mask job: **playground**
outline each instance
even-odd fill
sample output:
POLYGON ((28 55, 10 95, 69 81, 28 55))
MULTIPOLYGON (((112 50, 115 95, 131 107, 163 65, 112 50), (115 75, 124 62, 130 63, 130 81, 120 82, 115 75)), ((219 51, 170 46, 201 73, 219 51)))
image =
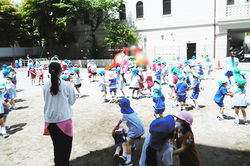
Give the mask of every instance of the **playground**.
MULTIPOLYGON (((195 138, 195 142, 200 155, 202 166, 213 166, 217 165, 224 166, 246 166, 250 165, 250 125, 234 125, 234 111, 230 106, 230 98, 226 96, 225 101, 227 119, 223 121, 218 121, 216 117, 218 109, 217 105, 213 102, 213 97, 218 88, 217 81, 224 74, 224 70, 215 70, 212 76, 214 79, 203 81, 204 89, 200 95, 199 101, 201 109, 197 110, 193 110, 190 106, 188 109, 195 119, 192 128, 195 138)), ((8 116, 7 125, 11 127, 8 131, 10 135, 8 139, 0 138, 1 149, 0 154, 0 165, 9 166, 34 165, 38 166, 53 165, 53 148, 51 140, 49 136, 43 136, 44 123, 43 112, 44 103, 42 95, 42 86, 32 86, 30 80, 27 76, 27 72, 24 68, 17 71, 17 97, 16 102, 17 110, 12 110, 8 116)), ((101 95, 98 86, 98 82, 89 82, 86 69, 81 69, 81 78, 83 78, 81 90, 84 96, 78 99, 72 108, 74 112, 73 121, 73 129, 74 131, 73 144, 70 162, 72 166, 90 166, 94 165, 103 166, 109 166, 116 165, 113 160, 114 146, 114 141, 111 135, 112 130, 115 124, 121 117, 120 109, 118 105, 114 103, 101 103, 100 100, 101 95)), ((147 98, 143 97, 137 101, 130 98, 132 106, 142 120, 147 132, 149 125, 154 118, 153 113, 153 103, 152 98, 147 98)), ((146 134, 141 139, 136 145, 137 149, 133 154, 134 165, 138 166, 141 150, 146 134)), ((164 115, 171 114, 176 114, 179 112, 177 108, 172 108, 172 99, 166 99, 166 110, 164 115)), ((125 92, 130 95, 131 91, 126 85, 125 92)), ((163 86, 163 93, 167 94, 167 86, 163 86)), ((47 74, 45 70, 45 81, 48 81, 47 74)), ((250 94, 250 89, 247 85, 247 94, 250 94)), ((125 78, 129 79, 130 75, 128 73, 125 78)), ((191 104, 191 99, 186 101, 191 104)), ((175 164, 178 159, 175 157, 175 164)), ((248 67, 245 64, 243 68, 248 67)), ((121 95, 118 91, 118 96, 121 95)), ((247 114, 249 114, 247 107, 247 114)))

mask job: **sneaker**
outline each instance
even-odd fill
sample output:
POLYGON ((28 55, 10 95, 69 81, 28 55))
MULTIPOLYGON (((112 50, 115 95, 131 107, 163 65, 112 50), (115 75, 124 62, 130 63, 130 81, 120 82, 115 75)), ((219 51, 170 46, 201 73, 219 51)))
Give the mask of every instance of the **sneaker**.
POLYGON ((4 138, 8 138, 9 136, 9 134, 7 133, 2 133, 2 135, 4 138))
POLYGON ((234 123, 235 125, 239 125, 239 121, 235 120, 234 123))
POLYGON ((124 165, 126 161, 126 157, 122 156, 119 156, 119 160, 118 158, 120 164, 124 165))
POLYGON ((225 119, 219 116, 217 116, 217 119, 221 121, 222 120, 223 120, 225 119))
POLYGON ((249 124, 247 120, 245 120, 244 123, 246 125, 248 125, 249 124))
POLYGON ((195 110, 199 110, 199 106, 197 104, 195 107, 195 110))
POLYGON ((132 162, 127 163, 123 164, 123 166, 133 166, 132 162))
POLYGON ((10 129, 10 126, 5 125, 6 130, 10 129))
POLYGON ((115 153, 113 156, 113 159, 117 162, 119 162, 119 154, 115 153))

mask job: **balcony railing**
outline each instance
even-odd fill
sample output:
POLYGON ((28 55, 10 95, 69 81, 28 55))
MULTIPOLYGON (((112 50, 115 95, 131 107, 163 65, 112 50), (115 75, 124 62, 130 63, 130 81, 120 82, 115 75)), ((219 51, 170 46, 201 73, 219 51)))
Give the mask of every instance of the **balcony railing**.
POLYGON ((245 4, 229 5, 227 6, 226 11, 226 16, 229 17, 247 16, 250 16, 250 3, 245 3, 245 4))

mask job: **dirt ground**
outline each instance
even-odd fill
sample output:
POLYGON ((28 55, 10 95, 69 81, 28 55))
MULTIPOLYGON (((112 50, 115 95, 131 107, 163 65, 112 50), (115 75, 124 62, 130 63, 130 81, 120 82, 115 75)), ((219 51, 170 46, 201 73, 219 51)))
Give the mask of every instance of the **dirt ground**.
MULTIPOLYGON (((201 92, 198 101, 202 108, 197 111, 191 109, 189 110, 194 117, 193 129, 196 145, 200 154, 201 160, 201 166, 250 166, 250 125, 234 125, 234 112, 231 108, 229 96, 225 98, 226 114, 229 118, 223 121, 218 121, 216 117, 219 107, 213 102, 213 98, 218 88, 217 80, 223 76, 224 70, 215 70, 213 74, 214 80, 206 80, 201 82, 205 86, 205 90, 201 92)), ((6 139, 0 136, 0 166, 48 166, 53 165, 53 151, 52 142, 49 136, 43 136, 44 123, 43 112, 44 103, 42 95, 42 86, 32 86, 31 81, 27 76, 26 70, 22 69, 17 72, 18 82, 17 88, 18 92, 18 96, 16 104, 18 109, 11 112, 8 117, 7 123, 10 127, 9 131, 10 137, 6 139)), ((77 100, 72 108, 74 111, 73 123, 74 131, 73 146, 71 156, 71 166, 112 166, 117 164, 112 161, 114 150, 114 141, 111 135, 112 130, 115 124, 121 117, 119 106, 115 104, 106 103, 100 104, 100 92, 98 86, 98 82, 88 82, 87 73, 82 72, 80 76, 84 79, 82 83, 81 91, 85 96, 77 100)), ((147 131, 149 126, 153 118, 153 103, 152 98, 144 98, 137 100, 132 100, 131 105, 143 121, 147 131)), ((134 165, 138 166, 139 157, 146 133, 141 140, 137 144, 137 150, 133 152, 133 157, 134 165)), ((166 97, 166 105, 165 115, 170 114, 176 114, 180 111, 171 107, 173 100, 166 97)), ((126 93, 130 95, 131 93, 127 86, 125 89, 126 93)), ((163 91, 166 96, 166 85, 163 85, 163 91)), ((250 87, 247 85, 247 93, 250 94, 250 87)), ((247 108, 247 113, 250 118, 249 108, 247 108)), ((117 95, 122 95, 119 91, 117 95)), ((191 103, 191 99, 186 102, 191 103)), ((178 157, 175 158, 177 163, 178 157)))

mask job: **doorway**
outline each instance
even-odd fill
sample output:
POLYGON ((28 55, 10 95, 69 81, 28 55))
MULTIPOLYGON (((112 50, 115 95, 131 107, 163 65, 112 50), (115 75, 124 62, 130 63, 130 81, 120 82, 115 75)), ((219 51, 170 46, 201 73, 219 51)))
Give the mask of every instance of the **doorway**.
POLYGON ((195 56, 196 58, 196 43, 188 43, 187 46, 187 59, 192 59, 192 56, 195 56))

